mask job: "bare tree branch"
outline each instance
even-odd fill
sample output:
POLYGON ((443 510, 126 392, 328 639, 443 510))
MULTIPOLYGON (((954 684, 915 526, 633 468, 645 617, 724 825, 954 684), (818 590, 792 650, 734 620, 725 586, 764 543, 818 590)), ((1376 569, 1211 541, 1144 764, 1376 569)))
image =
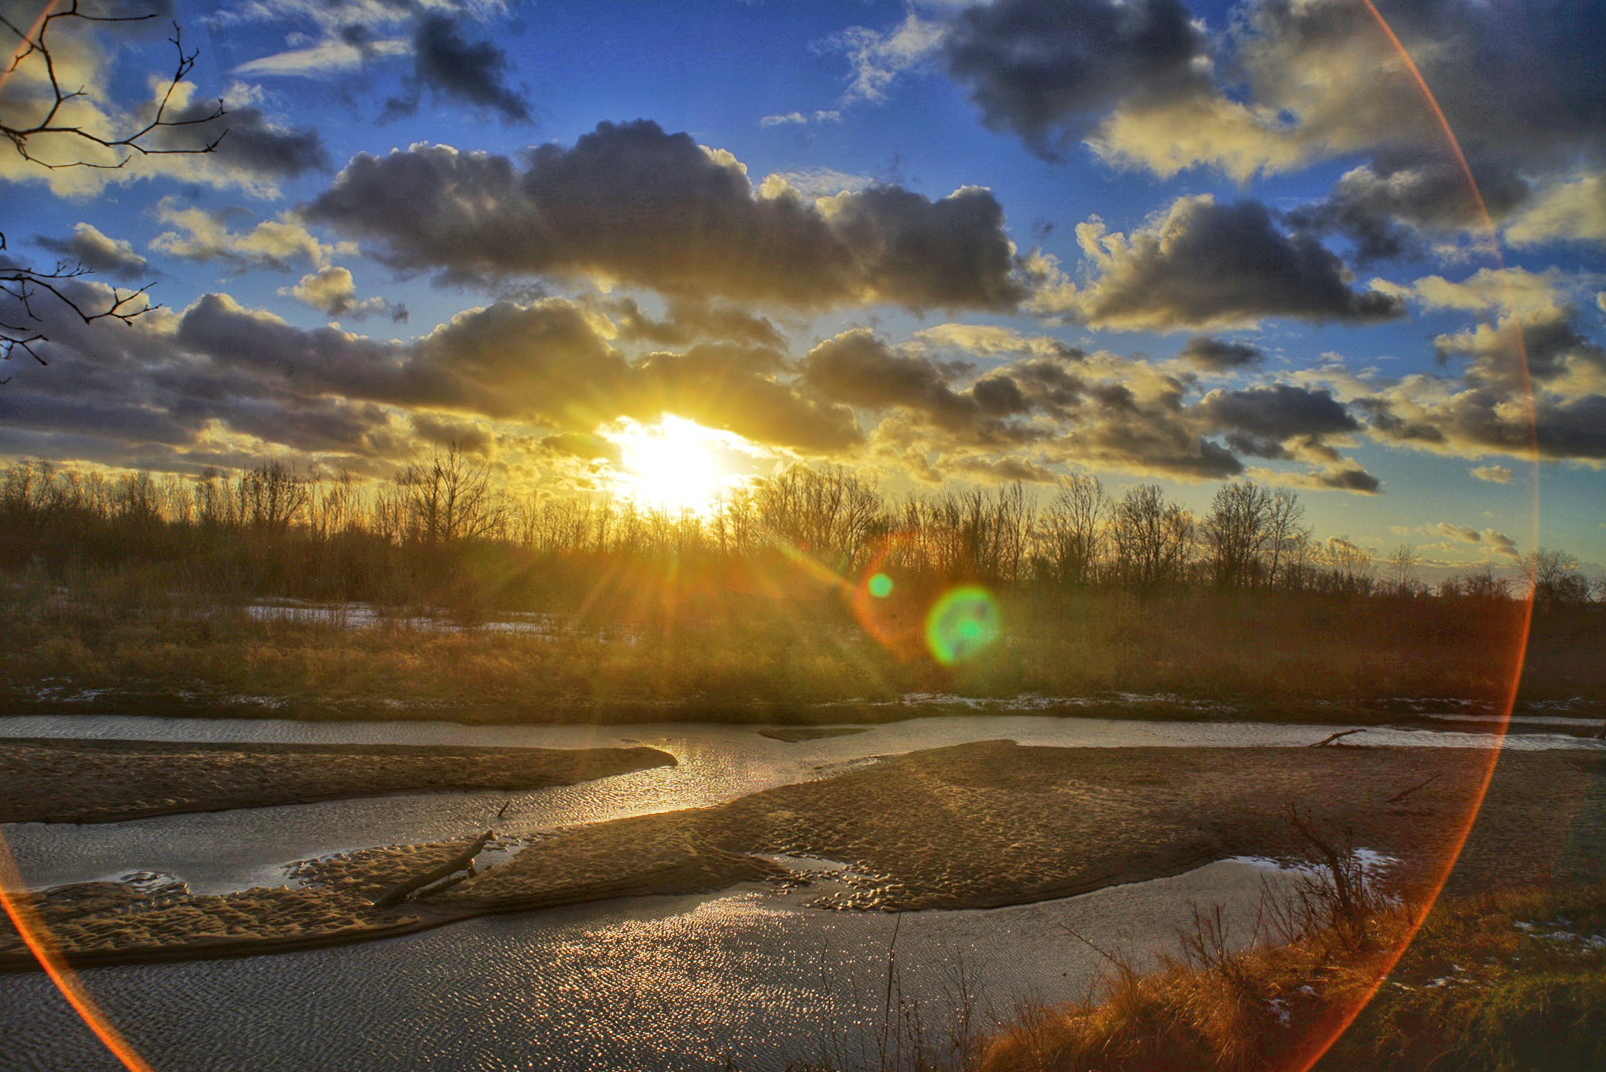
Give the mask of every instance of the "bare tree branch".
MULTIPOLYGON (((178 54, 173 71, 151 117, 122 132, 97 133, 81 125, 62 120, 62 109, 68 102, 87 97, 87 90, 65 85, 48 37, 58 21, 71 20, 94 24, 140 23, 155 18, 155 14, 125 16, 97 15, 82 11, 79 0, 70 0, 69 6, 47 13, 26 30, 0 14, 0 35, 15 38, 10 60, 0 72, 0 87, 28 62, 40 65, 47 90, 44 113, 29 119, 10 115, 0 102, 0 135, 28 163, 50 171, 78 167, 115 171, 140 156, 214 153, 228 131, 194 145, 166 147, 159 141, 159 132, 211 123, 227 114, 221 98, 208 113, 175 119, 169 114, 178 85, 193 71, 199 52, 185 50, 177 23, 170 40, 178 54), (42 136, 78 143, 87 153, 93 146, 110 154, 111 159, 49 159, 34 152, 33 140, 42 136)), ((126 324, 160 306, 149 302, 150 284, 133 290, 113 288, 110 296, 92 306, 69 289, 70 282, 91 273, 83 264, 60 260, 50 271, 0 256, 0 294, 11 299, 0 313, 0 360, 9 360, 19 348, 42 365, 47 363, 36 346, 49 341, 36 305, 40 301, 63 305, 85 323, 111 318, 126 324)), ((0 230, 0 251, 7 250, 6 235, 0 230)))

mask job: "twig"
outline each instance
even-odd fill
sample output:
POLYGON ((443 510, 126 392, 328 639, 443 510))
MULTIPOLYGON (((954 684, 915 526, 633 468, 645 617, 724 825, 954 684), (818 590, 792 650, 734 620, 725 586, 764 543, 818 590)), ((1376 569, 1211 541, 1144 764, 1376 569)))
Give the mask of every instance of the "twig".
POLYGON ((1056 925, 1074 938, 1086 945, 1096 953, 1117 968, 1126 968, 1127 964, 1101 947, 1073 928, 1061 921, 1056 921, 1056 925))
POLYGON ((1358 728, 1334 733, 1308 747, 1316 748, 1334 745, 1339 740, 1350 735, 1365 732, 1365 728, 1358 728))
POLYGON ((1442 776, 1442 772, 1438 772, 1387 799, 1385 803, 1396 803, 1430 784, 1442 776))
POLYGON ((882 1027, 879 1043, 878 1068, 884 1072, 888 1069, 887 1056, 887 1047, 890 1015, 894 985, 897 941, 903 913, 899 912, 895 917, 895 922, 887 953, 887 971, 884 998, 882 1027))

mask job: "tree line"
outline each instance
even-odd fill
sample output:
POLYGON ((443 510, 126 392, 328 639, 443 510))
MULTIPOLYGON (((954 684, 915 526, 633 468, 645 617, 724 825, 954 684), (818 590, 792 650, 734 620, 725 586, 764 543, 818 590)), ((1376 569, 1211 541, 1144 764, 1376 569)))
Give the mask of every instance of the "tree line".
POLYGON ((1315 538, 1296 492, 1240 481, 1223 484, 1202 517, 1167 498, 1158 485, 1137 485, 1114 497, 1095 476, 1070 475, 1041 500, 1018 484, 893 497, 846 469, 795 465, 733 492, 706 515, 645 510, 618 499, 521 496, 501 487, 488 463, 453 448, 402 469, 389 481, 360 483, 347 476, 319 477, 275 461, 233 475, 211 471, 194 478, 136 472, 108 475, 24 460, 0 468, 0 563, 12 573, 29 568, 64 577, 75 569, 130 565, 179 566, 196 586, 255 595, 408 600, 466 563, 523 562, 740 561, 771 555, 807 556, 846 578, 871 569, 942 581, 966 579, 997 586, 1103 587, 1148 591, 1194 585, 1233 591, 1284 590, 1360 595, 1501 599, 1532 593, 1544 605, 1573 605, 1606 599, 1606 581, 1591 582, 1565 552, 1541 549, 1522 560, 1519 581, 1484 566, 1427 586, 1418 576, 1419 555, 1406 544, 1381 560, 1345 537, 1315 538))

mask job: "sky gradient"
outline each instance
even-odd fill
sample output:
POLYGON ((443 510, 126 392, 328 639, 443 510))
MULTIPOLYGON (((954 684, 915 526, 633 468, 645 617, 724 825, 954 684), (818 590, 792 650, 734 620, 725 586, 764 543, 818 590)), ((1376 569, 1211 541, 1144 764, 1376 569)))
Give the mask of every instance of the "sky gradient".
MULTIPOLYGON (((1345 535, 1380 555, 1410 542, 1433 567, 1505 562, 1543 542, 1606 570, 1606 67, 1606 13, 1589 0, 1437 0, 1369 6, 1364 0, 868 2, 825 0, 498 3, 469 0, 266 0, 221 6, 110 1, 103 11, 162 14, 146 23, 52 24, 61 81, 86 88, 68 114, 93 129, 128 130, 174 69, 173 21, 199 57, 174 95, 174 113, 201 121, 221 97, 226 116, 158 132, 163 147, 195 147, 228 130, 214 153, 137 156, 120 168, 49 168, 0 147, 0 219, 12 264, 92 268, 68 287, 87 309, 146 282, 162 307, 132 321, 81 323, 59 302, 0 308, 0 322, 33 324, 48 368, 15 351, 0 390, 0 455, 188 474, 275 459, 377 479, 449 442, 483 455, 514 483, 557 494, 609 486, 623 428, 673 415, 744 437, 731 458, 754 473, 793 458, 849 465, 894 491, 1095 473, 1113 490, 1148 481, 1200 511, 1225 479, 1297 487, 1318 535, 1345 535), (1420 72, 1445 123, 1383 28, 1384 19, 1420 72)), ((0 88, 0 122, 37 110, 43 75, 26 60, 0 88)), ((35 135, 28 150, 42 161, 84 157, 72 138, 35 135)), ((0 0, 0 15, 26 28, 42 4, 0 0)))

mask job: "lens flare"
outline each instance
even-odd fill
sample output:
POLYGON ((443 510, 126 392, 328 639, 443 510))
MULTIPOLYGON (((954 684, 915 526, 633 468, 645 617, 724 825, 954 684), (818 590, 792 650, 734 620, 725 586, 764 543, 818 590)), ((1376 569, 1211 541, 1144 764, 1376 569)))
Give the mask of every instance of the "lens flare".
POLYGON ((892 579, 887 574, 878 572, 869 579, 867 586, 870 595, 879 599, 887 598, 892 593, 894 586, 892 579))
POLYGON ((988 590, 980 586, 970 585, 951 590, 938 599, 927 615, 925 632, 928 647, 935 660, 944 665, 951 665, 969 660, 993 644, 1001 634, 1001 621, 996 601, 988 590))

